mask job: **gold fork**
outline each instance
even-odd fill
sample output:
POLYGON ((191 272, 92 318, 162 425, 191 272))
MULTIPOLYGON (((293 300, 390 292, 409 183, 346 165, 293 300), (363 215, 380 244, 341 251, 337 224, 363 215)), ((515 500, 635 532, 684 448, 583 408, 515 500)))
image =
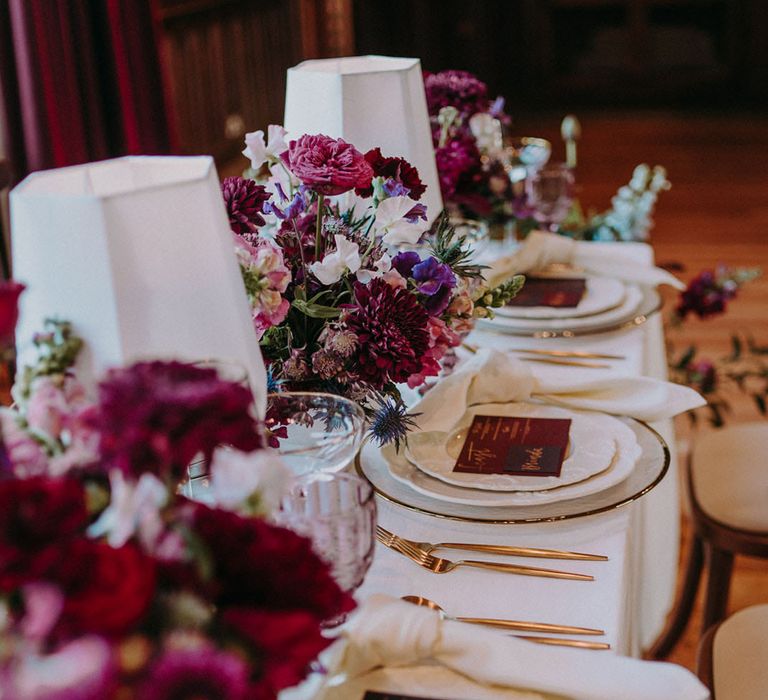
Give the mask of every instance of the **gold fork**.
POLYGON ((377 539, 388 547, 406 556, 424 568, 439 574, 449 572, 460 566, 466 566, 515 574, 542 577, 587 581, 595 580, 589 575, 540 568, 472 560, 453 561, 436 557, 414 547, 404 541, 393 541, 381 536, 377 531, 377 539))
POLYGON ((498 545, 459 543, 438 543, 420 542, 407 539, 390 532, 381 526, 377 526, 377 534, 389 541, 381 540, 385 544, 393 543, 399 541, 406 543, 428 554, 440 548, 474 551, 503 555, 568 560, 599 561, 607 561, 608 557, 604 555, 591 554, 559 550, 498 545))

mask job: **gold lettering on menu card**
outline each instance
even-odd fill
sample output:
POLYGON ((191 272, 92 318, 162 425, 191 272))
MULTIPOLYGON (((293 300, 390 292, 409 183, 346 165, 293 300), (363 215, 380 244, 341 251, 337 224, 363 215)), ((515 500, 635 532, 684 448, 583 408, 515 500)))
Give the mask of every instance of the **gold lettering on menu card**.
POLYGON ((543 455, 544 450, 540 447, 526 449, 527 458, 524 464, 519 468, 524 471, 539 471, 541 467, 540 461, 543 455))

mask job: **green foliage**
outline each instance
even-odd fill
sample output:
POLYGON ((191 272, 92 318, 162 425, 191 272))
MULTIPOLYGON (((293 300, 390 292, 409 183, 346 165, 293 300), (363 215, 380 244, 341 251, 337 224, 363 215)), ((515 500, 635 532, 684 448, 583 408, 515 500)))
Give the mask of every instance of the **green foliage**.
POLYGON ((478 278, 482 276, 482 270, 487 267, 470 262, 473 256, 472 250, 466 245, 466 235, 457 236, 455 229, 450 223, 448 211, 444 210, 434 223, 430 244, 430 251, 437 260, 450 266, 457 275, 467 278, 478 278))

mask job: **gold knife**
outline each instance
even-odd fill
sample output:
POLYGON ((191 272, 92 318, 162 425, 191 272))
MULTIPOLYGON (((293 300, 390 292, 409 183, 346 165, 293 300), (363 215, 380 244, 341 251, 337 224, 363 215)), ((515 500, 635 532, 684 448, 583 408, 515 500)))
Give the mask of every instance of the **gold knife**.
POLYGON ((513 348, 507 348, 507 351, 534 354, 557 357, 595 359, 612 359, 617 360, 626 359, 624 355, 619 355, 586 351, 547 350, 541 349, 513 348))
POLYGON ((588 368, 611 368, 611 365, 605 363, 601 363, 564 359, 559 359, 552 357, 533 357, 524 356, 516 358, 523 361, 569 366, 588 368))

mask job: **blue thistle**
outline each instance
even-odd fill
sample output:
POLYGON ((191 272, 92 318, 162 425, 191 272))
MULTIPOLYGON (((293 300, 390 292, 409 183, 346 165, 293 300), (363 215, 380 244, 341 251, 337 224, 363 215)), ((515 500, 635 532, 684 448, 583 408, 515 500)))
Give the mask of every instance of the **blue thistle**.
POLYGON ((403 402, 389 396, 378 399, 378 404, 373 413, 370 423, 370 434, 380 447, 386 444, 394 442, 396 450, 399 451, 401 442, 407 441, 407 434, 411 429, 416 427, 415 418, 418 414, 407 414, 407 408, 403 402))
POLYGON ((267 390, 268 393, 276 393, 282 391, 282 386, 283 380, 279 380, 275 378, 271 366, 267 366, 266 370, 267 390))

